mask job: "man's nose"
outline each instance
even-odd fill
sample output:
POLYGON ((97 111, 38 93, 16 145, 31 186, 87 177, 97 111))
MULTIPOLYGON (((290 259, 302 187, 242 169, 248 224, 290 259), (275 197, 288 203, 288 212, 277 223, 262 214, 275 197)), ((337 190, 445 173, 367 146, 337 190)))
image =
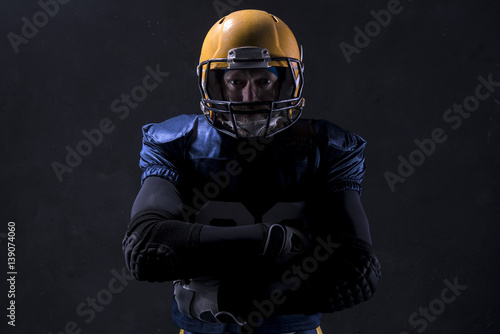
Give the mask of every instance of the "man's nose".
POLYGON ((242 92, 242 102, 255 102, 259 101, 258 89, 257 88, 252 82, 248 82, 246 86, 244 88, 242 92))

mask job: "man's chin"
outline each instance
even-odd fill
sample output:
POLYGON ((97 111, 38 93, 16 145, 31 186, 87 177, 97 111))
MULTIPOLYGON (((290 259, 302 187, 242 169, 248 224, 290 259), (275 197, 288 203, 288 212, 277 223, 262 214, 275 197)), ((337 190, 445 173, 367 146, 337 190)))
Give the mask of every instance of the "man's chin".
POLYGON ((242 124, 265 120, 268 118, 268 114, 258 113, 249 113, 247 114, 236 114, 235 117, 237 122, 242 124))

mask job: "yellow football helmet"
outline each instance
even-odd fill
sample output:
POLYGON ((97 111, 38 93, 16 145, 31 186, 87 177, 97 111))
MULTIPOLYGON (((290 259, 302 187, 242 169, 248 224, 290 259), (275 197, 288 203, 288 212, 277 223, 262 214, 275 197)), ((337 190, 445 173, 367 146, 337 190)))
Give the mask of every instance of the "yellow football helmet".
POLYGON ((302 56, 302 48, 298 46, 295 36, 286 24, 274 15, 258 10, 240 10, 232 13, 224 17, 214 24, 206 36, 202 47, 199 64, 197 68, 198 82, 201 95, 201 108, 209 124, 218 130, 236 138, 249 137, 269 137, 287 128, 297 121, 301 114, 305 103, 302 93, 304 82, 302 56), (266 69, 275 74, 279 81, 279 91, 275 100, 269 101, 247 102, 236 102, 224 97, 221 85, 222 78, 227 71, 236 70, 251 70, 254 69, 266 69), (244 114, 261 115, 257 118, 253 117, 251 122, 245 120, 244 114))

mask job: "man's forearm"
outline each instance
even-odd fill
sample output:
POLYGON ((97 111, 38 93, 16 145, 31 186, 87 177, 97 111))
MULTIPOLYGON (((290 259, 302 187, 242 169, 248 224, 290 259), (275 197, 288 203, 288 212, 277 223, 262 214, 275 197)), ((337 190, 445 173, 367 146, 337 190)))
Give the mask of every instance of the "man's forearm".
POLYGON ((272 278, 246 285, 245 293, 234 291, 240 291, 241 282, 228 281, 222 283, 220 291, 220 305, 229 311, 244 316, 252 312, 257 305, 273 303, 273 315, 327 313, 339 311, 353 306, 371 298, 376 290, 381 273, 379 263, 370 245, 360 239, 355 239, 351 237, 335 238, 324 236, 317 242, 302 256, 281 267, 280 271, 275 271, 272 278))

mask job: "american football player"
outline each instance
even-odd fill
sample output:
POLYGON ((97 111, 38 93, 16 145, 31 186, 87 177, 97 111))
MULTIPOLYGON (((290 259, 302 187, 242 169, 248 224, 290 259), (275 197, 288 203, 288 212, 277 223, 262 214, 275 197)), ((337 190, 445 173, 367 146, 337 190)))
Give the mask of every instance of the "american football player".
POLYGON ((301 117, 305 104, 303 95, 304 73, 302 50, 288 26, 276 16, 260 10, 243 10, 232 13, 215 23, 204 39, 197 71, 202 114, 181 115, 157 124, 143 126, 143 144, 140 160, 142 186, 132 208, 131 219, 122 245, 127 266, 136 279, 154 282, 173 281, 173 320, 183 334, 228 333, 310 334, 320 332, 321 314, 339 311, 369 299, 375 291, 380 275, 380 265, 373 251, 368 222, 360 200, 361 183, 365 169, 364 148, 366 143, 361 137, 326 120, 314 120, 301 117))

